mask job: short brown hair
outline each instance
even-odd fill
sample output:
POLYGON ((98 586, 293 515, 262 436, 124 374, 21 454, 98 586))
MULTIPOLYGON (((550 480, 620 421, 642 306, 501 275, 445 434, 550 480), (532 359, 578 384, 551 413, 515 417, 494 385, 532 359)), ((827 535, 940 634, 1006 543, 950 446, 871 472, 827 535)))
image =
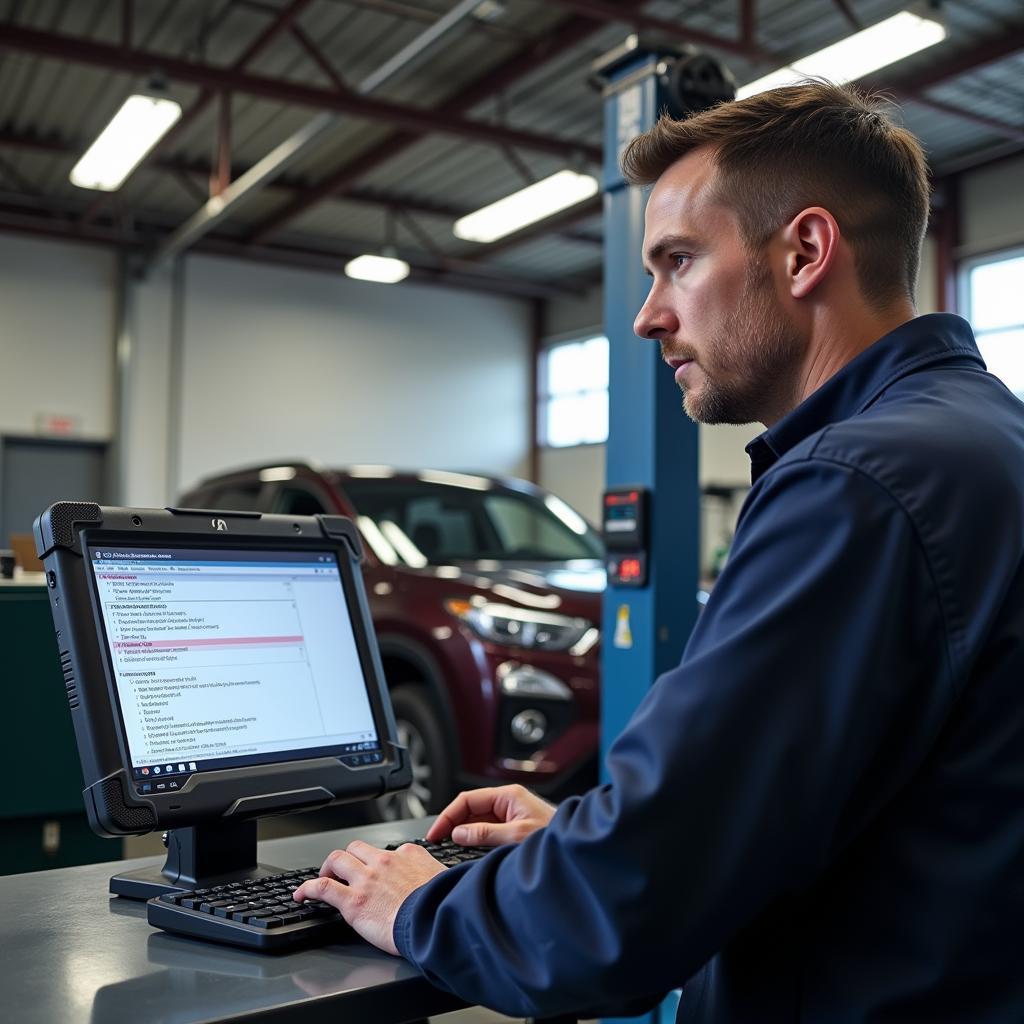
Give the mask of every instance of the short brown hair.
POLYGON ((632 184, 653 184, 676 160, 701 147, 710 146, 718 173, 714 187, 717 199, 737 212, 744 241, 752 250, 762 247, 774 232, 807 206, 821 206, 832 212, 853 253, 860 287, 867 301, 883 307, 896 298, 913 297, 929 205, 929 188, 925 158, 919 141, 884 112, 882 99, 816 79, 722 104, 681 121, 663 115, 653 128, 631 140, 622 161, 625 176, 632 184))

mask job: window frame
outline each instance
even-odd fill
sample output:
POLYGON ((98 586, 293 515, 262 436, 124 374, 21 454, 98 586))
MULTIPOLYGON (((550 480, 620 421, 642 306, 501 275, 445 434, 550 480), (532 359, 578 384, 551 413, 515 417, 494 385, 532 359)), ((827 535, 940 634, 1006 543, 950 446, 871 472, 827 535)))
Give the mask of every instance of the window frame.
MULTIPOLYGON (((965 257, 957 263, 957 293, 958 311, 970 324, 976 340, 980 348, 986 336, 998 334, 1008 330, 1024 330, 1024 316, 1017 322, 998 328, 980 330, 974 326, 973 318, 974 312, 972 301, 971 276, 972 272, 980 267, 1015 259, 1024 258, 1024 242, 965 257)), ((1017 396, 1024 398, 1024 393, 1017 396)))
MULTIPOLYGON (((555 393, 550 390, 548 368, 550 355, 554 350, 575 345, 582 345, 598 339, 604 339, 610 348, 610 342, 603 326, 599 325, 585 331, 559 336, 546 340, 538 356, 537 379, 537 389, 535 397, 537 448, 555 451, 563 451, 607 444, 607 431, 601 440, 582 440, 563 445, 550 443, 547 430, 548 408, 553 398, 563 397, 567 395, 591 395, 599 393, 599 389, 587 388, 575 392, 555 393)), ((607 404, 609 392, 609 384, 602 389, 607 404)))

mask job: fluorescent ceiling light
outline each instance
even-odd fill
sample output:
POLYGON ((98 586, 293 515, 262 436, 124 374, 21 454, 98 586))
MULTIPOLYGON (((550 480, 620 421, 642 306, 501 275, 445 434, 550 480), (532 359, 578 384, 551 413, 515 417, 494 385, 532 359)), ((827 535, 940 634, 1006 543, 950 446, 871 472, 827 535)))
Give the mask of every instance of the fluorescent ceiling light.
POLYGON ((181 116, 181 106, 172 100, 143 95, 131 95, 70 172, 70 181, 78 187, 108 191, 117 190, 135 167, 181 116))
POLYGON ((351 278, 368 281, 390 284, 400 282, 410 274, 410 267, 408 263, 397 258, 364 254, 349 261, 345 266, 345 274, 351 278))
POLYGON ((574 205, 596 194, 600 185, 594 177, 566 169, 465 216, 456 221, 453 228, 454 234, 461 239, 485 243, 492 242, 530 224, 544 219, 561 210, 574 205))
POLYGON ((739 88, 736 98, 742 99, 773 88, 790 85, 809 77, 821 77, 840 84, 852 81, 942 41, 948 35, 945 26, 934 20, 904 11, 739 88))

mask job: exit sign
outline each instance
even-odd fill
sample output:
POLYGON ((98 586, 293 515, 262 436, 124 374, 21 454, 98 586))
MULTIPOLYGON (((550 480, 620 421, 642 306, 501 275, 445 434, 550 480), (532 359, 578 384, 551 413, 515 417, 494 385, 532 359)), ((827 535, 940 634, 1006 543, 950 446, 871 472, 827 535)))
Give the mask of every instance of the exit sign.
POLYGON ((37 413, 35 417, 35 428, 37 434, 45 436, 69 437, 78 435, 81 431, 81 417, 76 415, 49 413, 37 413))

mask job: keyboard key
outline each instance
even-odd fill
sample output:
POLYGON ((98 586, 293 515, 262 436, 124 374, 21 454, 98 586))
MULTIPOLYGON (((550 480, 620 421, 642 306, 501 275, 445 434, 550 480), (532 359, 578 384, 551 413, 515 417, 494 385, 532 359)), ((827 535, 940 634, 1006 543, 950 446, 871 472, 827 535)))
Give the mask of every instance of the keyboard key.
POLYGON ((264 929, 276 928, 282 926, 282 921, 281 917, 275 916, 259 918, 249 922, 255 927, 264 929))
POLYGON ((215 913, 216 917, 231 917, 234 913, 249 909, 245 905, 229 904, 229 905, 216 908, 215 913))
POLYGON ((200 905, 199 909, 204 912, 208 913, 212 913, 219 907, 228 905, 231 901, 226 899, 224 900, 217 900, 204 902, 200 905))
POLYGON ((323 905, 314 907, 304 906, 304 911, 311 916, 320 917, 327 917, 340 914, 335 908, 328 905, 323 905))

